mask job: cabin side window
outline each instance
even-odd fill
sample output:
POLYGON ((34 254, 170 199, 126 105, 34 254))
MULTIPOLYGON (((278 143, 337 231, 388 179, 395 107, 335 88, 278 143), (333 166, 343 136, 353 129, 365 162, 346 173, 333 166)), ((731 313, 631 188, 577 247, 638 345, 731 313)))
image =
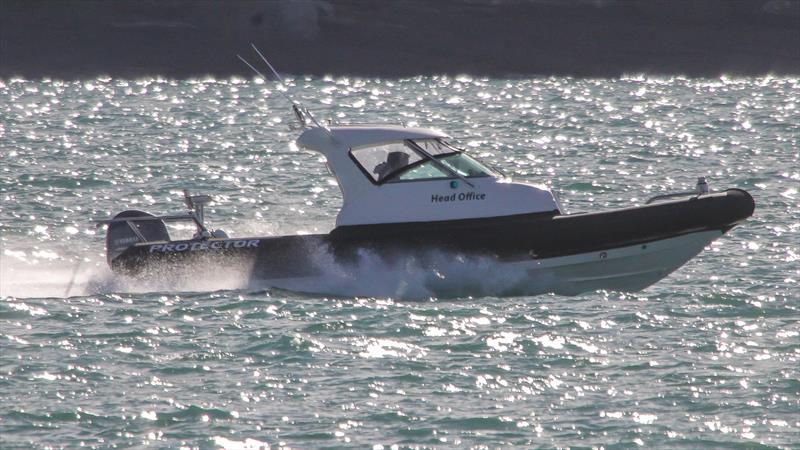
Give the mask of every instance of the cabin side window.
POLYGON ((397 171, 402 169, 421 160, 422 156, 418 154, 404 142, 395 142, 382 145, 351 150, 351 154, 363 171, 375 182, 381 183, 397 171))
POLYGON ((431 166, 436 167, 446 172, 448 176, 458 176, 467 178, 476 177, 496 176, 499 173, 442 140, 438 139, 422 139, 410 141, 413 144, 436 160, 434 161, 427 159, 418 167, 399 174, 398 180, 410 179, 418 172, 423 172, 429 169, 431 166))
POLYGON ((349 152, 365 174, 369 176, 373 182, 380 184, 407 181, 463 177, 479 177, 492 176, 495 172, 469 156, 438 139, 418 139, 389 143, 376 146, 354 149, 349 152))

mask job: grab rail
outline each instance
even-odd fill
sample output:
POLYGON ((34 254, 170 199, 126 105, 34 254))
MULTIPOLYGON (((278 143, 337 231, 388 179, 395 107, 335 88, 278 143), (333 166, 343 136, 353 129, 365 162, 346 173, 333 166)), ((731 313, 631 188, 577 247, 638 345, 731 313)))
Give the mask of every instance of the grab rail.
POLYGON ((689 197, 698 197, 709 193, 709 187, 705 177, 699 177, 694 191, 679 192, 675 193, 664 194, 652 197, 645 202, 645 204, 651 204, 651 203, 671 198, 691 196, 689 197))

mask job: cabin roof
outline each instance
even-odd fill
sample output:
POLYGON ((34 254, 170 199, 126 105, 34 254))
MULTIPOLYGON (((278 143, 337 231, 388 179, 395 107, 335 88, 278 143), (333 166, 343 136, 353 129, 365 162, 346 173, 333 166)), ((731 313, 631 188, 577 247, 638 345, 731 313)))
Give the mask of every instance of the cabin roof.
POLYGON ((337 126, 330 129, 335 139, 344 144, 352 148, 359 147, 371 144, 409 139, 422 139, 445 138, 449 136, 439 131, 429 129, 387 125, 376 126, 362 125, 356 125, 354 126, 337 126))
MULTIPOLYGON (((356 148, 376 144, 395 141, 399 141, 407 139, 426 139, 445 138, 449 136, 444 133, 437 130, 401 126, 397 125, 355 125, 351 126, 335 126, 329 128, 330 133, 337 142, 349 148, 356 148)), ((311 144, 310 140, 304 139, 304 135, 309 131, 318 133, 317 129, 309 129, 297 140, 305 144, 311 144)), ((316 147, 313 144, 307 146, 316 147)))

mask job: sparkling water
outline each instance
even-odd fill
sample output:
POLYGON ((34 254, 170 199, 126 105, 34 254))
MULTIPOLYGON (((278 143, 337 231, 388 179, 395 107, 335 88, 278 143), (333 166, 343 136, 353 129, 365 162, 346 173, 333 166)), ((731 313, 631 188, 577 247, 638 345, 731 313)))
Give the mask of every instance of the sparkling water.
MULTIPOLYGON (((454 448, 537 447, 798 448, 800 433, 800 78, 701 79, 633 77, 618 79, 488 79, 463 76, 398 79, 294 78, 285 90, 326 121, 399 123, 442 129, 473 154, 517 180, 550 185, 569 213, 643 204, 651 195, 693 188, 697 177, 706 175, 713 191, 735 186, 750 191, 756 201, 756 213, 668 278, 638 294, 597 292, 576 296, 497 297, 512 276, 480 262, 447 272, 452 287, 467 286, 482 295, 440 298, 428 287, 443 275, 433 267, 389 267, 375 258, 345 277, 332 266, 325 294, 305 294, 252 283, 234 270, 211 270, 192 279, 156 284, 117 279, 106 266, 102 231, 89 222, 130 208, 162 213, 182 210, 182 188, 214 195, 217 203, 206 210, 207 221, 236 237, 328 232, 341 204, 340 193, 321 156, 297 149, 289 106, 275 85, 240 79, 193 79, 0 80, 0 448, 376 448, 454 448)), ((171 233, 191 233, 184 225, 171 233)))

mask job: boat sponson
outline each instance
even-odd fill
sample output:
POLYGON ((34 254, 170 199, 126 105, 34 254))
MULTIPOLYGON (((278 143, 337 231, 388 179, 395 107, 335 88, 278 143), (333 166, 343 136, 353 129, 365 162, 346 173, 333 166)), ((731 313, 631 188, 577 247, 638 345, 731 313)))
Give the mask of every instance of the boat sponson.
POLYGON ((375 247, 403 249, 429 247, 466 252, 488 253, 501 257, 517 258, 521 253, 541 258, 563 256, 645 243, 699 231, 718 230, 724 233, 753 214, 755 206, 752 196, 744 190, 730 189, 724 192, 640 206, 593 213, 569 214, 561 215, 556 212, 461 220, 363 225, 338 227, 330 233, 332 245, 342 252, 351 247, 375 247))
POLYGON ((235 266, 249 272, 255 278, 288 278, 316 274, 319 269, 319 249, 330 249, 340 262, 353 260, 361 249, 373 250, 387 257, 400 253, 440 250, 492 255, 504 259, 556 257, 640 244, 705 230, 718 230, 724 233, 753 214, 755 205, 752 197, 743 190, 731 189, 724 192, 699 197, 602 212, 561 215, 554 212, 465 220, 379 224, 338 227, 329 234, 152 242, 133 245, 111 261, 112 270, 132 275, 149 276, 182 270, 192 273, 207 273, 212 277, 214 268, 235 266))

